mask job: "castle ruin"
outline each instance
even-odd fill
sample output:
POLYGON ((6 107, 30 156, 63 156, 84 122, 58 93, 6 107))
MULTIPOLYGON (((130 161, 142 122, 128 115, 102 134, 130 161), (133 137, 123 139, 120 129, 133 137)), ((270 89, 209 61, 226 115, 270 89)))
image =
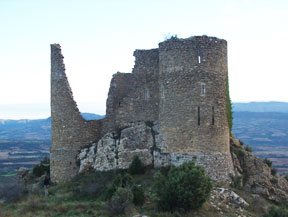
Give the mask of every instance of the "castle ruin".
POLYGON ((77 165, 77 156, 79 152, 85 145, 97 142, 107 133, 111 132, 123 124, 140 121, 156 121, 167 151, 169 155, 168 164, 176 165, 182 162, 195 159, 216 177, 228 177, 233 170, 229 146, 229 129, 226 114, 226 85, 228 73, 227 64, 227 41, 213 37, 201 36, 197 36, 184 39, 173 38, 160 43, 159 48, 148 50, 138 50, 134 51, 135 63, 132 73, 115 73, 112 78, 106 104, 106 115, 104 119, 87 121, 82 117, 73 98, 72 92, 67 79, 60 44, 51 44, 51 114, 52 134, 51 159, 50 164, 52 181, 61 182, 71 179, 79 172, 79 165, 77 165))

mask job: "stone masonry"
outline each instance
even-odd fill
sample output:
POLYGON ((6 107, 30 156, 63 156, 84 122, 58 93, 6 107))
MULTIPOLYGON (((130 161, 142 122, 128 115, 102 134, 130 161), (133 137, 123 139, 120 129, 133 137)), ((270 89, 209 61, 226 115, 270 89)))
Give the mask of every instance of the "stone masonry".
MULTIPOLYGON (((60 45, 56 44, 51 45, 51 107, 52 127, 51 174, 52 181, 59 182, 69 180, 78 173, 80 166, 76 163, 79 159, 78 153, 82 150, 80 156, 82 161, 87 163, 89 159, 85 160, 85 156, 91 159, 91 155, 83 153, 83 147, 88 145, 100 148, 97 156, 93 156, 92 167, 97 170, 124 169, 128 167, 129 163, 126 159, 131 159, 134 154, 139 152, 140 157, 147 165, 151 164, 156 167, 171 165, 178 165, 185 161, 195 160, 196 163, 205 167, 208 174, 214 179, 222 181, 226 179, 233 170, 232 162, 229 147, 229 130, 226 115, 226 81, 228 73, 227 64, 227 41, 213 37, 201 36, 196 36, 185 39, 172 38, 159 44, 159 48, 148 50, 138 50, 134 51, 135 63, 132 73, 115 73, 111 81, 106 106, 106 115, 104 119, 93 121, 85 121, 81 115, 74 100, 66 75, 60 45), (118 132, 121 126, 138 126, 129 132, 136 131, 140 135, 138 121, 147 123, 156 121, 161 141, 151 143, 151 138, 143 145, 143 139, 136 140, 119 137, 119 141, 130 141, 132 145, 121 146, 121 156, 113 151, 118 143, 113 140, 113 133, 118 132), (155 144, 159 145, 156 152, 155 144), (107 159, 102 158, 104 153, 107 159)), ((91 152, 87 148, 85 152, 91 152)))

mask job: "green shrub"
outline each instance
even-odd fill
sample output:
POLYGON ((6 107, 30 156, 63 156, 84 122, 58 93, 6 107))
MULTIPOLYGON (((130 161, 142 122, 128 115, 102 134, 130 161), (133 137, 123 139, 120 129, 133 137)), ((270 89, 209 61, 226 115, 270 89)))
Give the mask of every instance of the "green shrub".
POLYGON ((143 174, 144 172, 144 167, 139 157, 137 156, 135 156, 132 161, 132 162, 129 167, 128 172, 129 173, 132 175, 139 174, 143 174))
POLYGON ((173 34, 169 33, 164 36, 165 41, 170 40, 174 40, 178 39, 178 38, 177 34, 173 34))
POLYGON ((206 176, 203 168, 199 166, 195 166, 194 162, 186 162, 178 167, 171 167, 166 178, 164 175, 158 175, 156 182, 155 188, 155 192, 158 198, 158 206, 162 209, 168 211, 172 211, 178 209, 182 209, 186 210, 199 208, 207 200, 212 189, 212 183, 209 177, 206 176))
POLYGON ((248 145, 247 146, 246 144, 245 149, 247 152, 252 152, 252 147, 248 145))
POLYGON ((119 187, 111 198, 111 199, 107 201, 107 206, 108 210, 113 216, 116 215, 122 214, 125 212, 125 208, 129 206, 129 205, 133 199, 133 195, 131 193, 128 189, 119 187))
POLYGON ((288 180, 288 175, 287 173, 284 177, 286 180, 287 182, 288 180))
POLYGON ((108 187, 106 194, 106 199, 111 199, 111 198, 119 187, 122 188, 127 188, 131 189, 132 188, 134 184, 134 180, 132 176, 130 174, 124 173, 126 174, 119 174, 114 178, 113 183, 110 187, 108 187))
POLYGON ((227 119, 230 132, 231 133, 233 125, 233 115, 232 106, 229 90, 229 79, 227 74, 226 81, 226 115, 227 119))
POLYGON ((266 158, 262 161, 269 166, 271 169, 272 165, 272 161, 266 158))
POLYGON ((243 178, 240 174, 239 176, 231 176, 231 178, 232 182, 231 182, 230 186, 234 188, 240 189, 242 188, 242 184, 243 178))
POLYGON ((37 177, 39 177, 45 174, 50 175, 50 161, 48 157, 47 156, 39 163, 41 164, 36 165, 32 170, 32 174, 37 177))
POLYGON ((277 184, 278 183, 278 179, 274 177, 270 180, 272 184, 277 184))
POLYGON ((243 150, 244 149, 238 148, 231 146, 231 152, 235 153, 238 159, 241 158, 243 158, 245 154, 243 150))
POLYGON ((271 171, 271 175, 275 176, 277 173, 277 169, 276 168, 272 168, 271 171))
POLYGON ((133 197, 133 204, 138 205, 136 206, 141 206, 143 205, 145 200, 145 196, 144 193, 143 188, 140 187, 135 185, 132 189, 133 197))
POLYGON ((132 187, 133 183, 134 185, 134 180, 132 176, 130 174, 124 173, 126 174, 118 174, 115 178, 113 182, 113 185, 116 187, 120 187, 124 188, 130 186, 132 187))
POLYGON ((287 217, 288 215, 288 211, 283 207, 274 207, 274 206, 270 208, 268 213, 265 214, 264 217, 287 217))

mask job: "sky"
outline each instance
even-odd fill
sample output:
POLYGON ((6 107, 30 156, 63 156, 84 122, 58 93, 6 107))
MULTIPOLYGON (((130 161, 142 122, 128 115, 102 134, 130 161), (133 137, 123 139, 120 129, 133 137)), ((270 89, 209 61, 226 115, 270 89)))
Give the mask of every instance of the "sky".
POLYGON ((61 45, 66 67, 66 73, 76 101, 81 112, 90 112, 105 115, 106 100, 112 75, 118 71, 123 72, 131 72, 134 64, 133 50, 138 49, 149 49, 158 47, 158 43, 164 40, 167 35, 176 34, 180 38, 186 38, 195 35, 202 35, 215 36, 228 41, 228 66, 231 98, 233 102, 266 101, 281 101, 288 102, 288 54, 288 0, 186 0, 141 0, 37 0, 0 0, 0 118, 12 119, 48 117, 49 113, 50 91, 50 44, 57 43, 61 45), (26 108, 25 112, 20 113, 23 106, 26 108), (40 107, 46 109, 43 113, 40 107))

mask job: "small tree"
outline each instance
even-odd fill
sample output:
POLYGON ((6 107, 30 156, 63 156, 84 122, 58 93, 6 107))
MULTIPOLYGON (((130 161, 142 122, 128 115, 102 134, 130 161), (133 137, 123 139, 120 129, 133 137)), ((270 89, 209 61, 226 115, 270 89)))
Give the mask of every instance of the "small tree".
POLYGON ((48 157, 46 155, 43 160, 37 165, 33 168, 32 173, 34 176, 39 177, 45 174, 50 175, 50 161, 48 157))
POLYGON ((130 174, 126 173, 124 174, 119 174, 114 178, 112 186, 110 186, 107 190, 106 199, 111 199, 111 198, 115 193, 118 188, 126 188, 130 190, 131 192, 131 189, 134 185, 134 180, 132 176, 130 174))
POLYGON ((162 209, 168 211, 172 211, 180 208, 185 210, 194 209, 201 207, 203 203, 207 200, 212 189, 212 183, 209 177, 206 176, 203 168, 194 164, 194 162, 186 162, 178 167, 172 167, 168 173, 167 177, 163 176, 157 176, 157 183, 155 187, 156 194, 158 198, 158 206, 162 209))
POLYGON ((125 210, 129 205, 133 199, 133 194, 132 196, 131 191, 128 190, 129 189, 118 187, 115 193, 110 200, 107 201, 107 205, 108 211, 110 211, 113 216, 116 215, 122 214, 126 211, 125 210))
POLYGON ((245 149, 247 152, 252 152, 253 151, 251 146, 247 145, 246 144, 245 149))
POLYGON ((271 173, 274 177, 277 173, 277 169, 276 168, 272 168, 271 171, 271 173))
POLYGON ((136 186, 136 185, 132 188, 133 198, 133 204, 140 206, 142 206, 144 203, 145 199, 145 195, 143 190, 144 189, 139 186, 136 186))
POLYGON ((132 162, 129 167, 128 169, 128 173, 130 173, 132 175, 139 174, 143 174, 145 170, 144 171, 144 167, 139 157, 137 156, 135 156, 132 161, 132 162))
POLYGON ((288 211, 284 208, 286 207, 274 207, 274 206, 270 208, 268 213, 265 214, 264 217, 287 217, 288 215, 288 211))
POLYGON ((272 161, 266 158, 262 161, 269 166, 271 169, 272 165, 272 161))

